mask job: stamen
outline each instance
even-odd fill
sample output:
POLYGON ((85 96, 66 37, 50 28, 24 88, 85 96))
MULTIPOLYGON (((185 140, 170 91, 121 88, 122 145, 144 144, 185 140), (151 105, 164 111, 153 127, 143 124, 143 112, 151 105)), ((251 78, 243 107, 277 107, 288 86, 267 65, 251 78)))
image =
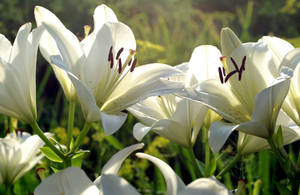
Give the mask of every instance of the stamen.
POLYGON ((219 77, 222 84, 223 82, 223 77, 221 67, 218 67, 219 77))
POLYGON ((225 68, 223 66, 222 68, 223 72, 223 76, 226 76, 225 68))
POLYGON ((131 58, 128 63, 128 66, 130 66, 132 61, 132 58, 131 58))
POLYGON ((108 60, 109 62, 112 58, 111 59, 112 56, 112 51, 113 47, 111 46, 109 51, 108 60))
POLYGON ((91 26, 89 25, 84 25, 84 37, 85 39, 88 35, 91 29, 91 26))
POLYGON ((133 72, 137 63, 137 58, 135 58, 130 69, 130 72, 133 72))
POLYGON ((118 73, 120 74, 122 70, 122 63, 120 58, 118 61, 118 73))
POLYGON ((129 49, 130 55, 132 56, 136 54, 136 50, 129 49))
POLYGON ((110 68, 113 68, 114 62, 112 50, 114 48, 111 46, 109 51, 108 60, 110 63, 110 68))
POLYGON ((120 59, 119 58, 124 49, 123 47, 117 52, 116 59, 120 59))

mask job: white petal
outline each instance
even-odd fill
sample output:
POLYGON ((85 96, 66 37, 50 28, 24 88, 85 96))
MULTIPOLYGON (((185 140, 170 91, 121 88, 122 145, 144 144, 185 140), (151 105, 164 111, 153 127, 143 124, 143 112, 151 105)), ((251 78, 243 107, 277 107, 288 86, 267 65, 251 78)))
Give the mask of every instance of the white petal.
POLYGON ((182 181, 176 174, 168 164, 161 160, 157 158, 147 154, 143 153, 137 153, 136 155, 137 157, 146 159, 150 161, 156 165, 161 171, 163 175, 167 186, 166 195, 172 195, 177 194, 185 189, 185 185, 182 181))
POLYGON ((220 38, 222 54, 225 56, 229 57, 234 49, 238 47, 242 44, 238 37, 235 34, 230 28, 223 28, 221 31, 220 38))
POLYGON ((35 16, 37 20, 39 20, 56 42, 56 44, 65 63, 72 72, 77 76, 79 76, 80 72, 80 67, 82 64, 85 57, 84 55, 78 39, 77 38, 72 32, 65 28, 65 27, 53 13, 43 7, 37 6, 35 8, 35 16))
POLYGON ((265 89, 256 95, 255 100, 255 106, 253 114, 250 122, 240 124, 240 126, 236 129, 244 132, 264 138, 267 138, 273 135, 273 131, 275 127, 277 117, 282 104, 289 90, 290 76, 286 75, 280 75, 274 82, 271 86, 265 89))
POLYGON ((140 195, 135 188, 131 185, 124 179, 115 175, 111 175, 113 174, 109 175, 105 175, 101 176, 102 184, 100 189, 103 191, 103 195, 140 195))
POLYGON ((138 102, 147 98, 147 97, 166 94, 174 92, 177 92, 183 88, 184 84, 185 83, 169 80, 166 78, 178 74, 182 74, 182 72, 175 69, 170 66, 165 65, 161 64, 150 64, 148 65, 144 65, 136 68, 132 73, 128 73, 115 89, 112 94, 108 97, 108 101, 101 107, 101 110, 109 113, 112 112, 116 112, 124 109, 138 102))
POLYGON ((182 92, 179 95, 190 99, 199 101, 213 110, 229 121, 238 123, 250 120, 250 113, 246 110, 245 105, 241 104, 241 103, 232 92, 229 86, 225 84, 221 84, 220 80, 215 80, 211 79, 203 82, 190 88, 187 88, 182 92))
MULTIPOLYGON (((60 55, 60 52, 55 41, 51 35, 46 31, 44 31, 40 41, 39 46, 41 53, 46 60, 50 63, 52 68, 53 68, 55 74, 62 87, 67 99, 70 101, 70 100, 74 100, 76 97, 76 93, 74 88, 71 82, 66 73, 59 68, 58 68, 53 64, 51 63, 50 56, 55 55, 60 55)), ((35 18, 38 26, 41 26, 43 21, 45 18, 44 17, 48 16, 48 20, 50 18, 60 26, 64 29, 64 26, 58 18, 43 7, 36 6, 35 12, 35 18)))
POLYGON ((0 58, 1 58, 7 62, 8 62, 10 55, 12 46, 10 42, 4 35, 0 34, 0 58))
POLYGON ((133 128, 133 135, 135 138, 136 139, 139 141, 141 141, 146 134, 151 130, 151 127, 146 126, 140 123, 136 123, 133 128))
POLYGON ((180 64, 175 66, 174 67, 179 70, 185 73, 187 73, 189 69, 189 62, 184 62, 180 64))
POLYGON ((94 31, 97 31, 102 27, 104 23, 109 22, 118 22, 118 20, 115 14, 112 9, 107 6, 104 4, 97 6, 94 12, 94 31))
POLYGON ((232 195, 232 194, 223 184, 219 182, 216 178, 212 177, 213 178, 204 178, 198 179, 194 181, 187 186, 185 191, 179 194, 180 195, 222 195, 232 195))
POLYGON ((138 143, 140 144, 135 144, 131 146, 125 148, 120 151, 111 157, 109 161, 106 163, 102 169, 102 174, 113 174, 117 175, 120 168, 123 162, 129 155, 135 151, 140 149, 144 147, 144 144, 142 143, 138 143))
POLYGON ((218 67, 222 67, 223 66, 220 60, 221 55, 222 56, 220 51, 214 46, 208 45, 203 45, 195 48, 192 54, 189 64, 189 74, 190 74, 194 75, 197 79, 198 83, 199 83, 205 80, 212 79, 217 79, 219 78, 218 73, 218 67))
POLYGON ((84 172, 84 171, 76 167, 70 167, 68 168, 63 170, 50 176, 47 178, 35 189, 34 194, 37 195, 63 195, 61 194, 68 195, 99 195, 100 191, 99 190, 92 182, 87 176, 84 172))
POLYGON ((102 125, 104 129, 106 135, 110 135, 114 133, 119 130, 126 120, 127 118, 127 114, 122 112, 121 112, 117 115, 113 115, 107 114, 103 112, 101 112, 100 115, 101 115, 101 119, 102 125))
POLYGON ((285 55, 290 51, 294 49, 294 47, 288 42, 284 40, 277 37, 268 36, 264 36, 258 41, 262 41, 266 42, 273 55, 273 59, 276 65, 276 72, 273 73, 278 74, 278 69, 281 62, 285 55))
MULTIPOLYGON (((130 28, 126 25, 120 22, 114 23, 109 22, 104 24, 102 28, 96 33, 95 41, 91 43, 91 48, 88 54, 84 67, 82 67, 82 71, 81 78, 84 82, 93 92, 96 98, 97 102, 100 102, 103 96, 107 95, 107 90, 111 90, 114 86, 113 87, 114 82, 113 80, 118 74, 118 60, 116 60, 116 56, 118 51, 123 47, 123 51, 120 55, 120 58, 123 64, 124 64, 129 54, 130 50, 136 50, 136 45, 134 35, 130 28), (114 61, 114 66, 110 69, 110 63, 108 60, 109 53, 112 46, 113 59, 114 61)), ((130 67, 126 66, 127 70, 130 67)))
POLYGON ((220 122, 222 121, 216 121, 218 122, 213 122, 209 130, 209 144, 211 149, 214 153, 218 153, 223 146, 230 135, 238 126, 238 125, 230 123, 220 122))
POLYGON ((104 166, 101 173, 102 175, 95 179, 94 184, 98 186, 100 188, 102 188, 102 176, 105 175, 114 174, 112 175, 117 175, 122 164, 127 157, 133 152, 139 149, 143 148, 144 144, 143 143, 139 143, 139 144, 132 145, 123 149, 112 156, 110 159, 104 166))
POLYGON ((51 61, 55 64, 56 64, 58 68, 60 68, 67 73, 74 86, 76 90, 76 93, 82 108, 82 110, 87 121, 88 122, 92 122, 100 120, 101 118, 100 110, 96 104, 94 97, 91 92, 90 89, 85 86, 75 75, 70 72, 64 64, 61 59, 60 56, 51 56, 51 61))

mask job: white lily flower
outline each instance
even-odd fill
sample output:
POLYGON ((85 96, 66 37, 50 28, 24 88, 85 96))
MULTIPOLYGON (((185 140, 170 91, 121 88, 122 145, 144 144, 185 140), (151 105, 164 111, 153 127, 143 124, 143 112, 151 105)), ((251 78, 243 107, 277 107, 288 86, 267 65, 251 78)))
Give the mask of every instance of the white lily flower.
POLYGON ((141 143, 142 144, 136 144, 123 149, 117 153, 105 164, 103 168, 100 176, 93 182, 88 178, 84 171, 77 167, 70 167, 52 175, 47 178, 35 189, 34 194, 37 195, 62 195, 60 194, 69 195, 101 195, 122 194, 124 193, 112 193, 110 186, 112 184, 106 184, 106 177, 110 177, 110 175, 115 175, 121 183, 125 192, 132 192, 128 194, 134 195, 135 193, 130 190, 135 190, 126 180, 117 176, 119 170, 122 164, 127 157, 133 152, 141 148, 145 145, 141 143))
MULTIPOLYGON (((102 170, 101 175, 93 182, 87 177, 83 170, 76 167, 70 167, 52 175, 47 178, 35 189, 34 194, 37 195, 62 195, 60 194, 69 195, 110 195, 114 194, 131 195, 140 195, 134 187, 129 184, 126 180, 118 176, 117 175, 120 168, 125 159, 133 152, 143 147, 143 144, 135 144, 124 149, 115 154, 105 165, 102 170)), ((167 184, 167 195, 199 194, 208 195, 212 194, 215 195, 231 194, 227 189, 214 178, 204 178, 196 180, 187 186, 186 186, 170 167, 164 162, 147 154, 139 153, 136 155, 140 158, 145 158, 155 163, 162 172, 167 184)))
POLYGON ((42 28, 36 28, 31 33, 31 24, 27 23, 20 27, 13 45, 8 41, 4 35, 0 34, 0 97, 1 101, 0 106, 0 113, 14 117, 28 123, 31 123, 37 120, 36 101, 36 63, 38 43, 42 32, 42 28))
MULTIPOLYGON (((119 129, 126 119, 127 114, 122 111, 128 107, 150 96, 169 93, 176 91, 180 88, 183 87, 181 83, 166 79, 173 74, 178 74, 182 72, 163 64, 151 64, 142 66, 135 68, 137 62, 134 56, 136 48, 136 43, 133 33, 129 27, 122 23, 118 22, 112 10, 103 5, 96 9, 94 16, 95 20, 95 29, 93 33, 86 38, 80 43, 74 34, 67 30, 55 15, 45 8, 39 7, 35 7, 35 16, 38 23, 44 25, 48 32, 55 41, 59 54, 49 51, 47 52, 51 62, 57 65, 63 73, 64 81, 72 82, 72 86, 75 87, 76 93, 87 121, 92 122, 101 119, 106 134, 111 134, 119 129), (98 16, 105 16, 104 18, 98 19, 98 16)), ((44 50, 49 49, 45 43, 44 50)))
MULTIPOLYGON (((213 111, 208 112, 207 107, 200 103, 189 99, 181 98, 171 94, 172 95, 150 97, 145 100, 134 105, 127 109, 142 122, 138 123, 134 126, 133 133, 134 137, 139 141, 151 130, 168 139, 176 143, 186 147, 190 147, 194 145, 198 134, 206 119, 211 120, 215 120, 217 116, 213 111)), ((212 64, 208 64, 208 59, 214 59, 214 55, 220 54, 216 47, 205 45, 195 48, 189 63, 184 63, 180 65, 176 66, 176 68, 185 72, 188 74, 188 78, 184 81, 186 86, 194 85, 208 79, 217 78, 218 75, 216 71, 217 67, 212 64), (209 53, 212 55, 202 55, 209 53)))
MULTIPOLYGON (((292 71, 282 71, 276 79, 279 72, 279 67, 282 59, 289 51, 289 44, 284 40, 274 37, 264 37, 255 43, 241 43, 233 32, 229 28, 224 28, 221 33, 222 52, 226 54, 226 62, 223 57, 223 64, 219 61, 219 70, 220 78, 206 81, 199 85, 195 90, 191 89, 187 89, 190 98, 199 100, 222 116, 231 123, 217 122, 210 127, 210 146, 214 152, 218 152, 221 148, 233 130, 239 130, 238 150, 242 153, 254 152, 264 148, 268 145, 267 141, 262 138, 267 138, 274 134, 274 130, 278 129, 278 125, 282 125, 284 141, 287 144, 299 139, 299 129, 295 129, 295 125, 287 121, 280 124, 276 121, 283 101, 288 92, 292 71), (278 49, 277 45, 281 45, 283 49, 278 49), (222 65, 226 66, 222 71, 222 65)), ((215 56, 217 58, 222 56, 215 56)))
POLYGON ((168 164, 161 160, 157 158, 147 154, 141 153, 137 153, 136 155, 137 157, 146 159, 150 161, 156 165, 161 171, 164 177, 166 184, 166 195, 200 195, 198 194, 205 195, 228 195, 232 194, 224 185, 217 181, 215 177, 207 178, 201 178, 194 181, 186 186, 180 178, 172 169, 168 164))
MULTIPOLYGON (((0 138, 0 185, 3 183, 12 184, 35 166, 41 159, 44 155, 40 153, 39 148, 43 146, 44 142, 36 135, 31 136, 29 133, 23 132, 24 133, 18 132, 17 134, 13 133, 9 134, 4 138, 0 138)), ((45 135, 50 136, 46 133, 45 135)))

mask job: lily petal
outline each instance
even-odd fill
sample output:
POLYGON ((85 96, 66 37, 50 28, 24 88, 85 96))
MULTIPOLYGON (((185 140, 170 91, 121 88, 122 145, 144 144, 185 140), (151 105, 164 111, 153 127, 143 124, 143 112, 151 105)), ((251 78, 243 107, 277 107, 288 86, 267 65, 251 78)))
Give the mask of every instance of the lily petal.
POLYGON ((205 195, 232 195, 232 193, 221 183, 214 177, 210 177, 212 178, 201 178, 194 181, 187 186, 185 191, 184 192, 179 194, 180 195, 200 195, 198 194, 205 195))
MULTIPOLYGON (((74 88, 71 82, 66 73, 62 70, 58 68, 52 63, 51 62, 50 56, 56 55, 60 55, 60 52, 54 39, 49 33, 50 32, 44 31, 40 41, 39 46, 41 53, 46 60, 50 63, 52 68, 53 68, 55 74, 63 89, 65 95, 68 100, 74 100, 76 97, 76 93, 74 88)), ((43 21, 46 20, 53 20, 51 21, 62 28, 66 28, 64 26, 58 18, 52 13, 48 10, 42 7, 38 6, 36 6, 34 12, 36 22, 38 26, 41 26, 43 21)))
POLYGON ((218 79, 218 67, 222 67, 222 62, 221 64, 220 57, 222 56, 220 51, 214 46, 208 45, 203 45, 195 48, 192 54, 189 64, 189 74, 194 75, 196 78, 198 83, 199 83, 205 80, 212 79, 218 79))
POLYGON ((105 175, 101 176, 102 183, 102 187, 100 188, 103 192, 103 195, 115 195, 119 194, 126 195, 140 195, 135 188, 124 179, 115 175, 111 174, 112 175, 105 175))
POLYGON ((101 176, 98 177, 94 182, 94 184, 98 186, 100 190, 102 187, 102 176, 104 175, 108 175, 112 174, 113 175, 117 175, 122 164, 127 157, 133 152, 144 147, 144 145, 143 143, 139 143, 125 148, 113 155, 110 159, 104 166, 102 169, 101 176))
POLYGON ((105 164, 102 170, 102 174, 113 174, 117 175, 120 168, 123 162, 131 153, 144 147, 144 144, 142 143, 138 143, 140 144, 135 144, 131 146, 125 148, 120 151, 111 157, 109 161, 105 164))
MULTIPOLYGON (((130 28, 126 25, 120 22, 115 23, 107 22, 102 27, 96 34, 95 41, 92 43, 90 51, 87 56, 84 67, 82 67, 81 78, 80 78, 93 92, 98 102, 98 99, 102 100, 103 96, 107 95, 109 89, 110 91, 113 86, 113 80, 118 74, 118 62, 115 58, 119 50, 123 47, 123 51, 120 55, 121 62, 125 63, 126 60, 131 50, 136 50, 136 45, 134 35, 130 28), (113 58, 115 66, 110 67, 110 63, 108 59, 110 48, 112 48, 113 58)), ((131 67, 127 66, 125 68, 129 69, 131 67)))
POLYGON ((248 112, 236 97, 233 93, 228 85, 224 85, 218 80, 214 79, 210 79, 192 87, 184 89, 182 92, 178 93, 181 96, 194 100, 199 101, 213 110, 219 114, 227 120, 237 123, 246 121, 250 119, 250 115, 248 112))
POLYGON ((80 73, 80 67, 82 64, 85 58, 84 54, 80 45, 79 41, 75 35, 65 27, 53 13, 46 9, 42 7, 38 6, 35 7, 35 12, 36 18, 40 18, 39 19, 48 32, 53 38, 56 42, 58 48, 63 59, 63 60, 70 70, 78 77, 80 73))
POLYGON ((12 47, 12 46, 10 42, 4 35, 0 34, 0 59, 1 57, 4 61, 8 62, 10 55, 12 47))
POLYGON ((218 153, 221 149, 230 135, 239 125, 234 124, 230 123, 227 123, 219 121, 217 122, 213 122, 209 130, 209 144, 211 149, 214 153, 218 153))
POLYGON ((144 125, 140 123, 136 123, 133 128, 133 135, 135 138, 136 139, 139 141, 141 141, 146 134, 153 128, 151 127, 149 127, 144 125))
POLYGON ((274 82, 270 87, 266 88, 256 95, 255 100, 255 106, 253 114, 250 122, 240 124, 240 125, 237 129, 243 132, 254 135, 264 138, 268 138, 273 135, 272 131, 275 127, 277 117, 282 104, 289 90, 290 81, 291 75, 287 75, 281 74, 274 82))
POLYGON ((161 160, 157 158, 147 154, 143 153, 136 153, 136 156, 140 158, 146 159, 150 161, 156 165, 161 171, 164 177, 166 184, 167 188, 166 191, 166 195, 173 195, 185 190, 185 185, 182 181, 176 174, 168 164, 161 160))
POLYGON ((227 28, 222 28, 220 36, 221 47, 222 53, 225 56, 230 57, 232 52, 235 48, 237 48, 242 44, 238 37, 235 34, 230 28, 226 27, 227 28))
POLYGON ((50 176, 47 178, 35 189, 34 194, 37 195, 59 195, 63 194, 68 195, 98 195, 100 192, 98 188, 92 182, 83 171, 77 167, 70 167, 68 168, 63 170, 50 176))
POLYGON ((85 86, 75 75, 71 73, 65 65, 60 56, 51 56, 51 61, 59 68, 67 73, 74 86, 76 90, 76 93, 82 108, 83 113, 85 117, 88 122, 92 122, 97 121, 101 119, 101 113, 97 105, 90 89, 85 86))
POLYGON ((115 89, 112 94, 108 97, 108 101, 101 107, 101 110, 105 112, 110 113, 116 112, 124 109, 134 104, 151 96, 161 95, 179 91, 184 87, 184 83, 170 80, 167 78, 176 75, 182 75, 182 72, 170 66, 162 64, 149 64, 138 67, 132 72, 127 74, 124 78, 115 89))
POLYGON ((101 117, 102 125, 104 129, 106 135, 110 135, 114 133, 118 130, 119 130, 126 120, 127 118, 127 114, 122 112, 121 112, 117 115, 113 115, 107 114, 103 112, 100 113, 101 117))
POLYGON ((98 31, 103 25, 104 23, 109 22, 118 22, 118 20, 115 14, 112 9, 107 6, 104 4, 97 6, 94 12, 94 31, 98 31))

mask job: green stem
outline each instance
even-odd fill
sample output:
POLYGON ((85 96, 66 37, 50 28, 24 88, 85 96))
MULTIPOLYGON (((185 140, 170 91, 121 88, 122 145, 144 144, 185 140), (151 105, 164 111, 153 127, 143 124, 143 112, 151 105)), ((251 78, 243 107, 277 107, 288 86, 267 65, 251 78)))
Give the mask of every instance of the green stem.
POLYGON ((217 177, 221 177, 227 172, 240 160, 242 156, 241 152, 239 152, 229 164, 222 170, 221 171, 217 176, 217 177))
POLYGON ((91 124, 87 122, 85 122, 84 126, 76 140, 74 146, 72 150, 72 152, 77 151, 81 145, 85 137, 89 131, 91 126, 91 124))
POLYGON ((74 122, 74 117, 76 105, 76 102, 74 101, 70 101, 69 106, 68 119, 67 136, 67 148, 69 152, 70 150, 70 146, 72 138, 72 133, 74 122))
POLYGON ((35 133, 36 134, 40 137, 49 148, 54 152, 64 161, 68 160, 67 159, 67 158, 61 151, 57 149, 53 143, 45 136, 43 132, 39 127, 36 121, 31 124, 30 124, 33 129, 35 133))
POLYGON ((196 171, 196 174, 198 178, 203 177, 203 176, 196 160, 196 157, 193 150, 193 146, 192 146, 188 148, 189 153, 191 157, 191 162, 194 167, 196 171))
POLYGON ((292 190, 293 194, 297 194, 298 192, 300 183, 298 178, 295 177, 295 174, 297 174, 297 169, 295 164, 291 161, 286 152, 283 148, 278 148, 275 143, 271 136, 269 139, 267 139, 268 142, 277 159, 278 160, 280 165, 288 177, 290 181, 292 184, 292 190), (285 166, 286 161, 290 166, 293 170, 292 170, 293 172, 289 171, 291 170, 285 166))
POLYGON ((207 168, 210 162, 210 149, 208 141, 208 129, 204 127, 203 127, 202 131, 203 143, 205 150, 205 164, 207 168))
POLYGON ((12 184, 8 184, 4 187, 6 187, 6 195, 13 195, 14 194, 13 191, 13 185, 12 184))

